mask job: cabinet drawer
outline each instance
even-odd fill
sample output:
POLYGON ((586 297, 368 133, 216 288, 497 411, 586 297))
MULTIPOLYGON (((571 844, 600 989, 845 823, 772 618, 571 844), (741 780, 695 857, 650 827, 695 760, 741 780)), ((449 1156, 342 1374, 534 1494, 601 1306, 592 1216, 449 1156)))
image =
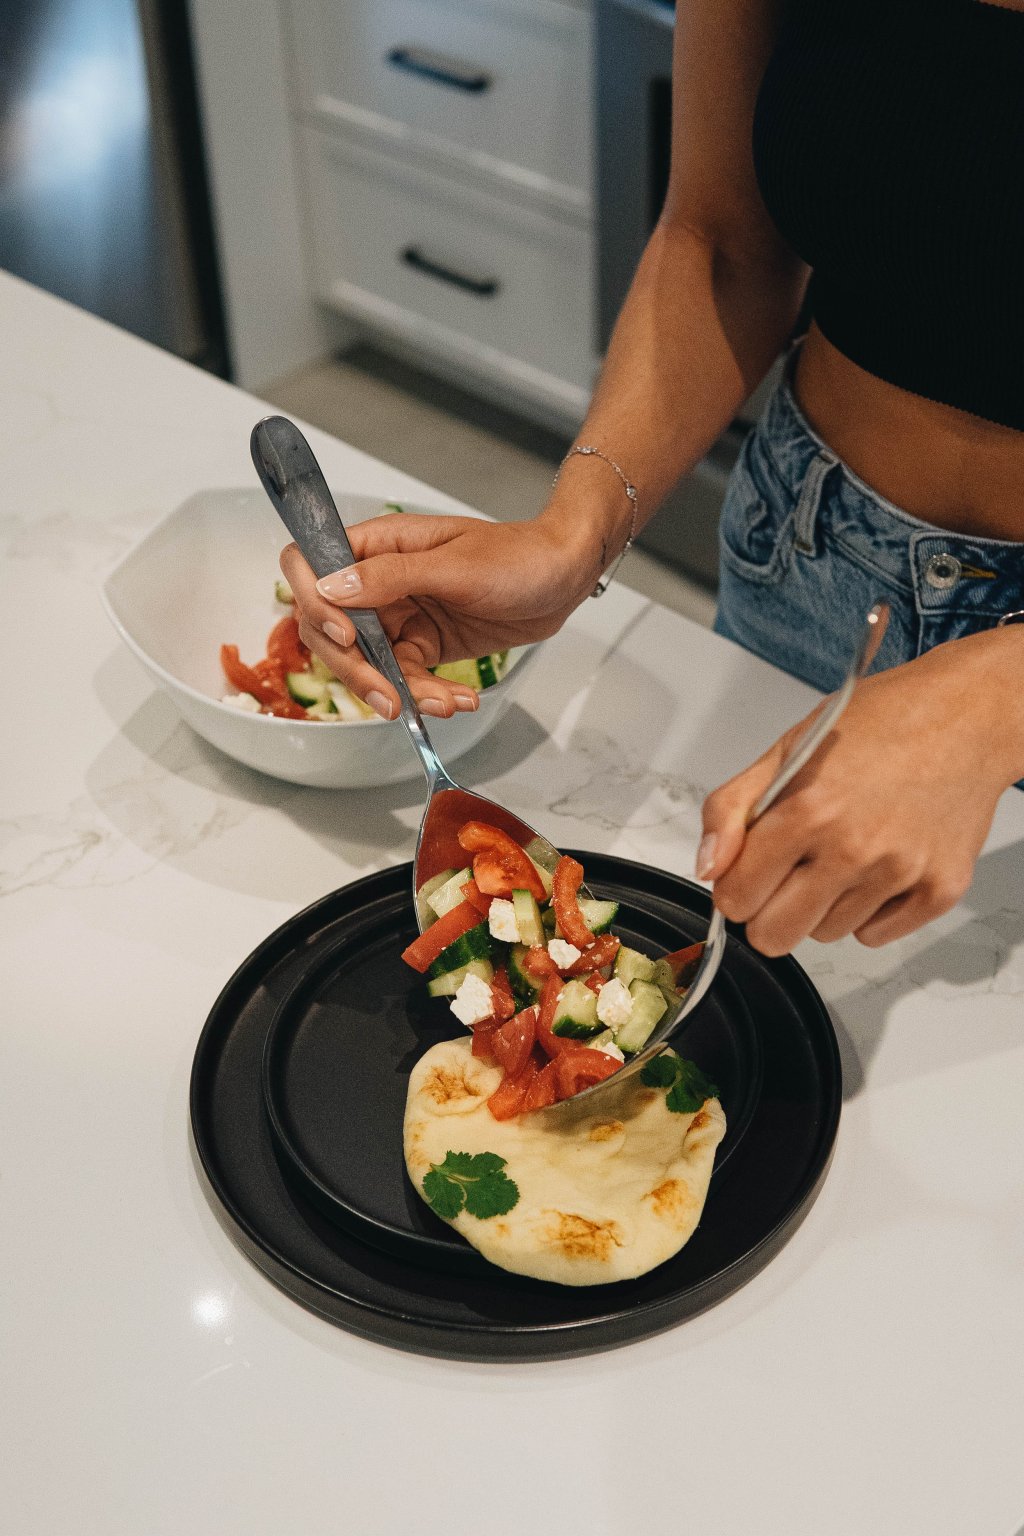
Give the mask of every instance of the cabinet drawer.
POLYGON ((591 235, 574 222, 537 212, 369 151, 341 137, 309 129, 304 136, 304 163, 315 288, 325 301, 455 355, 472 352, 494 372, 518 373, 534 392, 556 401, 561 391, 574 407, 593 381, 591 235))
POLYGON ((591 18, 586 11, 550 0, 345 0, 289 0, 300 104, 305 112, 352 129, 419 146, 436 157, 462 163, 553 195, 567 207, 588 214, 591 204, 591 18))

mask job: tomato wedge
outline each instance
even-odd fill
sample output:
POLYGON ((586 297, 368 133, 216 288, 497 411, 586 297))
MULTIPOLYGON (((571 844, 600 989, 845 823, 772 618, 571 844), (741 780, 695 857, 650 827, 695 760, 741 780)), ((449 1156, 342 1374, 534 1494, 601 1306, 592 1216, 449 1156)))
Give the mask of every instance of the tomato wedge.
POLYGON ((604 1080, 614 1074, 622 1064, 604 1052, 584 1047, 578 1047, 560 1054, 554 1062, 561 1099, 571 1098, 582 1089, 604 1080))
POLYGON ((546 948, 539 946, 531 946, 523 957, 522 962, 524 968, 533 975, 542 978, 559 975, 558 969, 546 948))
POLYGON ((566 940, 582 950, 589 948, 594 942, 594 935, 587 926, 578 903, 577 894, 584 880, 584 872, 581 863, 564 854, 559 860, 553 878, 552 904, 555 911, 558 927, 566 940))
POLYGON ((298 623, 294 615, 287 615, 278 622, 271 631, 267 643, 267 656, 270 661, 281 666, 284 672, 297 672, 306 670, 309 666, 310 652, 299 638, 298 623))
POLYGON ((463 902, 438 919, 403 951, 402 959, 413 968, 420 972, 425 972, 431 964, 449 944, 480 922, 480 914, 470 902, 463 902))
POLYGON ((672 970, 677 988, 684 989, 690 985, 702 958, 704 947, 704 942, 698 942, 666 955, 664 958, 672 970))
POLYGON ((570 978, 598 970, 612 963, 621 945, 621 941, 612 934, 604 934, 595 939, 576 961, 562 973, 570 978))
POLYGON ((515 1078, 521 1074, 532 1051, 535 1041, 536 1007, 530 1007, 509 1018, 494 1031, 491 1042, 492 1052, 496 1060, 505 1070, 507 1076, 515 1078))
POLYGON ((564 983, 556 972, 546 980, 540 996, 536 1024, 536 1038, 543 1051, 550 1057, 555 1057, 568 1050, 575 1049, 578 1044, 574 1040, 557 1036, 553 1033, 552 1026, 558 1001, 564 983))
POLYGON ((472 1034, 472 1056, 494 1060, 493 1039, 497 1026, 492 1020, 486 1020, 474 1026, 472 1034))
POLYGON ((471 879, 461 887, 461 892, 464 898, 475 906, 482 916, 486 918, 489 913, 491 903, 494 898, 490 895, 485 895, 476 884, 475 880, 471 879))
POLYGON ((520 1113, 525 1113, 552 1105, 558 1101, 557 1061, 553 1059, 540 1069, 537 1075, 528 1086, 521 1102, 520 1113))
POLYGON ((473 867, 476 884, 483 893, 508 899, 515 889, 529 890, 539 902, 544 900, 546 893, 539 874, 522 848, 509 834, 498 828, 481 822, 473 821, 464 824, 457 834, 460 847, 473 854, 473 867))
POLYGON ((249 693, 273 713, 288 718, 306 718, 305 710, 292 700, 276 677, 262 675, 259 670, 246 666, 240 659, 237 645, 222 645, 220 652, 221 666, 229 682, 241 692, 249 693))
POLYGON ((520 1112, 524 1099, 532 1084, 539 1074, 537 1063, 530 1054, 521 1073, 514 1077, 506 1076, 495 1092, 488 1099, 488 1107, 495 1119, 502 1120, 510 1119, 520 1112))
POLYGON ((505 967, 500 967, 495 973, 491 986, 494 1017, 498 1021, 510 1020, 516 1012, 516 1005, 507 973, 505 967))

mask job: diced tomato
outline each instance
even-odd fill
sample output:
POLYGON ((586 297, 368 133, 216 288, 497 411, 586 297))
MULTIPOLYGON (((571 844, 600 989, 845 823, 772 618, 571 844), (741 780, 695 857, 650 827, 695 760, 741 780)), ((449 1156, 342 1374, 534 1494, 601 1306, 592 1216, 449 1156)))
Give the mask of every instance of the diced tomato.
POLYGON ((509 898, 515 888, 529 890, 538 901, 544 900, 546 893, 538 872, 520 845, 507 833, 496 827, 478 821, 471 821, 464 824, 457 835, 461 847, 473 855, 474 878, 480 890, 489 895, 509 898))
POLYGON ((536 1039, 548 1057, 554 1057, 569 1049, 575 1048, 576 1044, 573 1040, 556 1036, 553 1032, 552 1028, 558 1001, 563 985, 561 978, 555 973, 546 980, 540 996, 536 1025, 536 1039))
POLYGON ((571 1050, 560 1053, 555 1062, 560 1099, 571 1098, 582 1089, 610 1077, 622 1065, 616 1059, 601 1051, 579 1046, 571 1050))
POLYGON ((577 899, 577 893, 583 883, 584 873, 582 864, 566 855, 562 855, 556 867, 553 878, 552 903, 555 911, 558 927, 566 940, 582 950, 586 949, 594 943, 594 936, 583 918, 577 899))
POLYGON ((267 656, 270 661, 279 664, 285 672, 297 672, 306 670, 309 666, 310 652, 299 638, 298 623, 295 615, 291 614, 281 619, 270 632, 267 644, 267 656))
POLYGON ((531 974, 539 978, 545 978, 559 974, 556 966, 547 949, 540 946, 531 946, 523 957, 522 962, 524 968, 531 974))
POLYGON ((533 1057, 529 1056, 523 1069, 517 1076, 506 1076, 487 1102, 491 1113, 498 1120, 510 1119, 520 1112, 524 1099, 532 1084, 539 1074, 539 1070, 533 1057))
POLYGON ((622 942, 612 934, 604 934, 595 939, 576 961, 564 971, 564 975, 572 977, 599 970, 613 962, 622 942))
POLYGON ((604 983, 604 979, 598 973, 592 973, 580 978, 586 987, 598 995, 604 983))
POLYGON ((549 1060, 540 1070, 527 1089, 521 1104, 520 1113, 526 1113, 536 1109, 547 1107, 558 1101, 557 1060, 549 1060))
POLYGON ((516 1077, 521 1074, 531 1054, 535 1040, 536 1008, 530 1007, 504 1021, 494 1032, 491 1043, 493 1055, 509 1077, 516 1077))
POLYGON ((472 1034, 472 1055, 494 1061, 493 1039, 497 1026, 493 1020, 486 1020, 474 1026, 472 1034))
POLYGON ((240 691, 251 694, 270 712, 288 718, 305 718, 305 710, 292 699, 274 677, 262 675, 260 670, 246 666, 240 659, 237 645, 222 645, 220 653, 221 666, 229 682, 240 691))
POLYGON ((494 898, 481 892, 474 880, 470 879, 460 888, 463 897, 474 905, 483 917, 488 917, 491 903, 494 898))
POLYGON ((699 966, 703 954, 704 942, 698 942, 666 955, 664 958, 671 967, 677 988, 684 989, 690 985, 699 966))
POLYGON ((505 967, 500 967, 495 974, 491 985, 494 1016, 496 1020, 501 1021, 511 1019, 516 1012, 516 1004, 505 967))
POLYGON ((401 958, 417 971, 425 972, 431 964, 449 944, 480 922, 480 914, 469 902, 463 902, 438 919, 404 950, 401 958))

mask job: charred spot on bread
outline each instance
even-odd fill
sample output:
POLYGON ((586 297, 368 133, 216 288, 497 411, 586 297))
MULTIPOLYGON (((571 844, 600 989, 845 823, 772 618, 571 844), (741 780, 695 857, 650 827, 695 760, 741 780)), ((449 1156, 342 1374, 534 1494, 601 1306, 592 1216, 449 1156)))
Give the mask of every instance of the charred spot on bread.
POLYGON ((576 1213, 567 1213, 555 1210, 547 1213, 551 1218, 543 1232, 544 1242, 558 1248, 570 1258, 591 1258, 607 1262, 613 1249, 622 1246, 622 1232, 615 1220, 594 1221, 576 1213))

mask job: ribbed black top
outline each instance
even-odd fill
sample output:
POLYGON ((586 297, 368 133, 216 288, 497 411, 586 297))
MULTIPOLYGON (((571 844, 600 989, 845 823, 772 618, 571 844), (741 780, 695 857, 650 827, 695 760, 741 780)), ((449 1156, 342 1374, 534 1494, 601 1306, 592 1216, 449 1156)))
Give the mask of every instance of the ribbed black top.
POLYGON ((815 322, 834 346, 869 373, 923 396, 1024 431, 1024 14, 975 0, 790 0, 762 83, 754 120, 753 153, 762 196, 781 233, 813 270, 811 298, 815 322))

